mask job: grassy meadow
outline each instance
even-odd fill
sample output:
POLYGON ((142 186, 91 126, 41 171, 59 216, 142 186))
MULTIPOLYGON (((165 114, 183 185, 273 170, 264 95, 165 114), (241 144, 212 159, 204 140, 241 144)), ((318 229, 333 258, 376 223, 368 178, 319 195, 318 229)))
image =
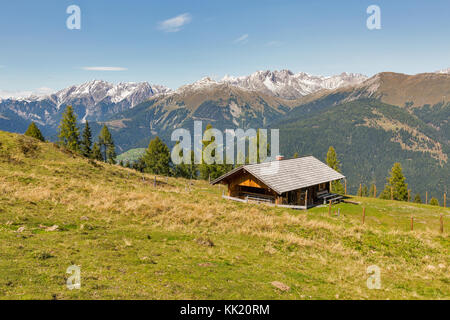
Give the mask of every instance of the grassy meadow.
POLYGON ((224 186, 211 186, 206 182, 171 178, 159 177, 155 188, 153 175, 143 175, 133 170, 80 158, 49 143, 39 143, 31 138, 0 131, 0 299, 450 299, 449 252, 450 209, 425 205, 368 198, 351 197, 352 203, 334 205, 330 217, 327 207, 318 207, 305 212, 262 205, 231 202, 221 198, 224 186), (81 266, 81 289, 66 289, 67 269, 71 265, 81 266), (366 282, 369 275, 366 271, 369 265, 377 265, 381 271, 381 289, 367 289, 366 282), (290 288, 283 291, 271 284, 276 280, 290 288), (442 235, 439 230, 439 218, 443 214, 445 230, 442 235), (365 225, 361 223, 362 207, 366 207, 365 225), (414 216, 414 231, 410 230, 411 216, 414 216))

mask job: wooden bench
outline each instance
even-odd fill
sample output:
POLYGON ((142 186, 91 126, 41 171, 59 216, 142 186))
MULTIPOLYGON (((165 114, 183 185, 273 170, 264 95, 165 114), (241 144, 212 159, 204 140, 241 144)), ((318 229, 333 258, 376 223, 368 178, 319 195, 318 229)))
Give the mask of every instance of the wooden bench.
POLYGON ((328 193, 327 191, 323 192, 319 192, 317 195, 318 200, 319 199, 323 199, 323 204, 326 204, 330 202, 331 201, 332 203, 341 200, 343 197, 341 195, 332 193, 328 193))

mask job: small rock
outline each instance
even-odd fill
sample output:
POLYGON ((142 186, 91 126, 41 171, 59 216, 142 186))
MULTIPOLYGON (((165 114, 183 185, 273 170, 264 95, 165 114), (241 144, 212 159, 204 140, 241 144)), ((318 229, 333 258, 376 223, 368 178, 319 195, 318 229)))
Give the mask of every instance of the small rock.
POLYGON ((436 267, 432 265, 429 265, 425 268, 430 271, 433 271, 437 268, 436 267))
POLYGON ((48 227, 44 230, 50 232, 58 230, 59 226, 58 225, 54 225, 50 227, 48 227))
POLYGON ((79 219, 85 221, 89 220, 89 218, 85 216, 83 216, 79 219))
POLYGON ((440 269, 444 269, 445 268, 445 264, 440 263, 438 266, 440 269))
POLYGON ((126 239, 124 239, 125 245, 128 247, 132 245, 132 243, 126 239))
POLYGON ((25 230, 25 227, 21 226, 23 227, 19 227, 17 230, 17 232, 21 233, 22 232, 25 230))
POLYGON ((214 243, 208 238, 209 239, 199 238, 196 240, 199 245, 202 245, 212 247, 214 246, 214 243))
POLYGON ((211 267, 216 266, 214 264, 210 263, 202 263, 198 264, 198 266, 203 267, 211 267))
POLYGON ((278 281, 274 281, 270 283, 272 284, 272 285, 282 291, 289 291, 290 289, 290 287, 283 283, 278 281))

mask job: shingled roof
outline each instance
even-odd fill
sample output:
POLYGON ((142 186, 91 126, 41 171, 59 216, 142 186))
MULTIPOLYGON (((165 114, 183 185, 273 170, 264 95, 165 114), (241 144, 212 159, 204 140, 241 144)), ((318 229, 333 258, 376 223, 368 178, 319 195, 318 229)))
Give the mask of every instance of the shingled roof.
POLYGON ((226 179, 243 170, 249 173, 279 194, 290 191, 345 178, 345 176, 334 170, 329 167, 324 163, 312 156, 298 158, 285 160, 280 160, 256 164, 244 165, 234 169, 211 182, 211 184, 216 184, 226 179))

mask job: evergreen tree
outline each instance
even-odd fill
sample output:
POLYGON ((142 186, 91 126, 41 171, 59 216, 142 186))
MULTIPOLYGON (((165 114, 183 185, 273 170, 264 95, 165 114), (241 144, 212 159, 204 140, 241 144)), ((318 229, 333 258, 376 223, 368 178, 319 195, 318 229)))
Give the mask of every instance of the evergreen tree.
MULTIPOLYGON (((173 172, 174 176, 179 177, 181 177, 189 179, 195 179, 197 174, 197 166, 194 162, 194 151, 191 150, 191 162, 190 164, 186 163, 183 162, 177 165, 175 165, 173 172)), ((180 157, 183 158, 183 150, 181 150, 180 153, 180 157)), ((177 144, 179 143, 178 141, 177 144)))
POLYGON ((430 201, 430 205, 437 206, 439 206, 439 201, 434 197, 432 197, 430 201))
MULTIPOLYGON (((330 145, 326 158, 326 162, 329 167, 340 173, 340 163, 337 157, 337 155, 335 149, 331 146, 330 145)), ((332 189, 331 191, 335 193, 342 194, 345 192, 344 188, 340 180, 337 181, 333 181, 332 184, 332 189)))
POLYGON ((362 196, 364 197, 368 197, 368 189, 366 185, 363 185, 362 192, 362 196))
POLYGON ((59 139, 59 143, 64 146, 68 149, 77 152, 80 150, 79 134, 79 130, 77 126, 77 122, 75 114, 74 114, 72 106, 67 106, 67 107, 62 117, 61 122, 59 126, 59 133, 58 137, 59 139))
POLYGON ((92 148, 91 155, 92 159, 94 159, 100 161, 104 161, 99 145, 96 143, 95 142, 92 148))
POLYGON ((90 127, 88 121, 86 121, 84 130, 83 131, 81 143, 81 150, 82 154, 86 157, 91 157, 92 149, 91 150, 92 144, 92 137, 90 127))
MULTIPOLYGON (((232 169, 234 165, 225 163, 221 164, 215 163, 211 164, 207 164, 202 158, 202 163, 198 166, 198 170, 201 178, 206 180, 210 179, 213 180, 219 177, 232 169)), ((209 141, 203 140, 202 143, 203 147, 202 152, 208 146, 215 141, 214 137, 209 141)), ((208 124, 205 131, 213 128, 211 124, 208 124)), ((211 153, 211 157, 215 157, 215 149, 211 153)), ((224 163, 226 160, 224 158, 224 163)), ((257 143, 258 146, 258 140, 257 143)))
POLYGON ((111 133, 106 125, 104 125, 101 131, 98 139, 99 141, 99 146, 103 156, 105 162, 106 162, 114 164, 116 156, 115 147, 112 137, 111 133))
POLYGON ((376 197, 375 190, 375 184, 372 183, 370 187, 369 193, 369 197, 376 197))
POLYGON ((170 151, 166 144, 158 137, 157 137, 150 141, 149 145, 145 153, 142 158, 143 163, 145 166, 144 171, 155 174, 165 175, 169 175, 170 171, 170 151))
POLYGON ((419 193, 417 193, 414 198, 414 203, 422 203, 421 197, 419 193))
POLYGON ((41 132, 37 126, 34 122, 32 122, 24 134, 25 136, 29 136, 39 140, 43 142, 45 142, 44 136, 43 136, 41 132))
POLYGON ((408 197, 408 190, 406 180, 402 172, 402 168, 400 163, 395 163, 392 168, 390 173, 390 177, 387 178, 387 183, 384 190, 380 195, 380 199, 391 199, 391 189, 392 191, 393 199, 401 201, 407 201, 408 197))

